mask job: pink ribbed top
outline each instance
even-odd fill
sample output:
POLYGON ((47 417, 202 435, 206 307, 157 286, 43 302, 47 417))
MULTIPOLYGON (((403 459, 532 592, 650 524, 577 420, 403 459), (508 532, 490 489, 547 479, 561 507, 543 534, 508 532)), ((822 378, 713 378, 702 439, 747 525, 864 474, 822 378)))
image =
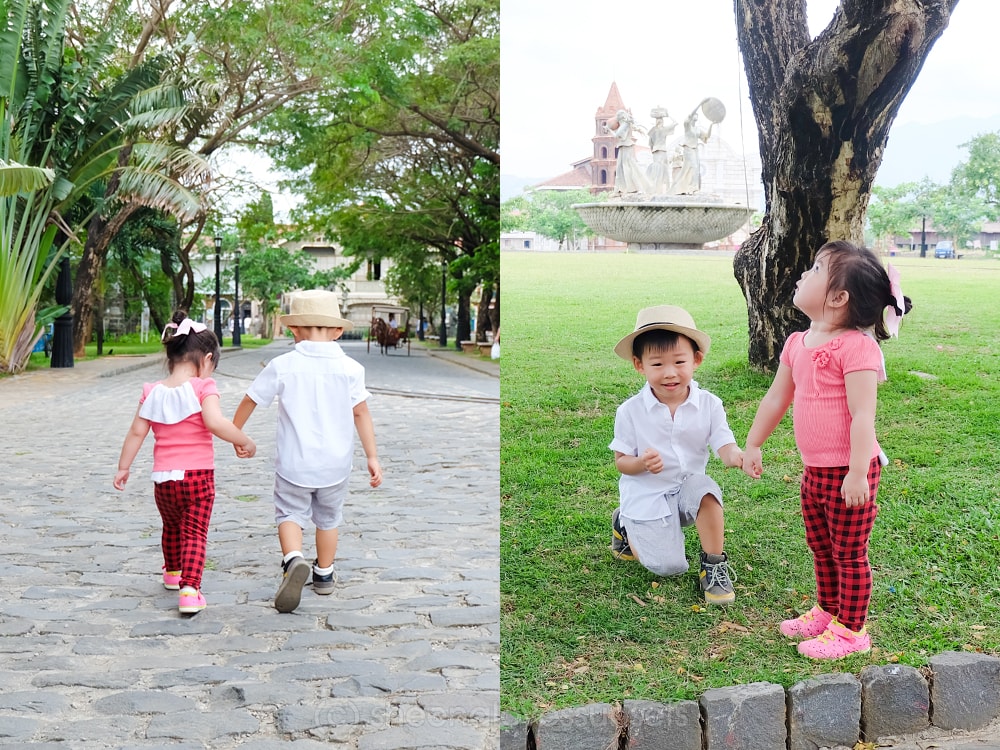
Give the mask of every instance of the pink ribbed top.
MULTIPOLYGON (((837 467, 848 466, 850 462, 850 435, 851 419, 848 407, 844 376, 848 373, 863 370, 882 372, 883 362, 880 347, 873 338, 858 330, 850 330, 818 347, 809 348, 804 345, 805 332, 797 332, 788 337, 779 362, 790 367, 794 384, 793 415, 794 435, 805 465, 815 467, 837 467)), ((876 439, 874 443, 872 458, 881 453, 876 439)))

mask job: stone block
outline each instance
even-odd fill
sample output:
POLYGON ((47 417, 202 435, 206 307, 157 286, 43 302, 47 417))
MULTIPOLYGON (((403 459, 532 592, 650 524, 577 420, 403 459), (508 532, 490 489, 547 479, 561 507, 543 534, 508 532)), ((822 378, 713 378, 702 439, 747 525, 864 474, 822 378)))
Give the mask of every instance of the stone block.
POLYGON ((957 652, 945 652, 930 658, 929 663, 932 673, 930 694, 932 707, 930 718, 933 725, 945 729, 977 729, 987 725, 1000 715, 1000 658, 981 654, 957 652))
POLYGON ((693 701, 683 701, 667 704, 643 700, 626 700, 622 706, 628 725, 628 750, 702 750, 702 732, 699 705, 693 701))
POLYGON ((503 711, 501 715, 499 750, 527 750, 530 723, 524 719, 503 711))
POLYGON ((605 750, 618 747, 618 739, 620 732, 615 707, 606 703, 595 703, 580 707, 558 710, 544 714, 539 720, 534 731, 536 750, 605 750))
POLYGON ((795 684, 788 691, 789 737, 789 750, 814 750, 819 747, 847 746, 852 748, 860 739, 861 703, 861 684, 853 675, 834 673, 820 675, 795 684))
POLYGON ((707 690, 700 700, 704 720, 705 750, 786 750, 786 713, 785 692, 781 686, 764 682, 758 682, 745 685, 707 690))
POLYGON ((929 727, 929 686, 917 668, 901 665, 874 665, 863 668, 860 675, 862 690, 862 735, 867 742, 874 742, 883 737, 919 732, 929 727))

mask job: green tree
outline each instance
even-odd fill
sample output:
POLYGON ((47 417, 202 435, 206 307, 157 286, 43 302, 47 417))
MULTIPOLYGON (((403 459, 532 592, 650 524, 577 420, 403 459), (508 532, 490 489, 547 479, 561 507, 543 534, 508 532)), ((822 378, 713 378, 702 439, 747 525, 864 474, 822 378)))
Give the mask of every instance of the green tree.
MULTIPOLYGON (((574 204, 594 202, 596 197, 586 190, 559 191, 545 190, 537 190, 515 198, 513 206, 506 206, 513 201, 505 202, 505 229, 515 226, 522 230, 529 230, 558 241, 560 250, 567 248, 575 249, 579 240, 594 235, 580 217, 579 213, 572 208, 574 204)), ((601 200, 600 195, 596 200, 601 200)))
MULTIPOLYGON (((191 307, 196 292, 191 257, 198 254, 205 232, 215 233, 211 218, 234 183, 207 179, 202 175, 187 175, 185 159, 206 160, 232 144, 253 145, 261 121, 297 97, 316 90, 324 78, 321 70, 346 64, 347 54, 365 37, 365 29, 354 26, 355 4, 302 3, 297 0, 274 0, 270 2, 197 3, 189 0, 167 0, 139 5, 122 0, 80 5, 72 38, 86 40, 106 31, 114 37, 119 55, 105 66, 106 75, 126 72, 146 64, 148 59, 167 59, 171 62, 161 87, 149 90, 150 97, 160 90, 181 89, 184 98, 172 111, 163 109, 141 121, 175 149, 173 158, 157 167, 160 174, 196 185, 207 204, 194 214, 179 214, 183 239, 176 252, 174 285, 178 306, 191 307), (124 16, 126 23, 111 23, 124 16)), ((74 343, 78 351, 89 338, 93 287, 104 265, 108 243, 127 216, 138 207, 111 182, 106 187, 101 215, 87 230, 88 245, 78 267, 73 300, 75 312, 74 343)))
POLYGON ((426 253, 448 264, 448 288, 457 296, 459 339, 469 337, 469 299, 476 286, 493 287, 499 279, 499 16, 496 0, 384 0, 362 6, 353 22, 368 33, 354 48, 350 66, 330 69, 320 91, 297 100, 268 123, 272 154, 287 168, 306 175, 296 184, 307 200, 296 218, 313 229, 336 238, 347 252, 375 259, 397 252, 409 252, 414 241, 423 245, 426 253), (360 230, 375 227, 378 234, 363 235, 360 230))
POLYGON ((963 145, 969 152, 967 160, 960 163, 952 172, 951 183, 957 194, 971 198, 975 197, 984 207, 984 217, 994 221, 1000 218, 1000 132, 979 134, 971 141, 963 145))

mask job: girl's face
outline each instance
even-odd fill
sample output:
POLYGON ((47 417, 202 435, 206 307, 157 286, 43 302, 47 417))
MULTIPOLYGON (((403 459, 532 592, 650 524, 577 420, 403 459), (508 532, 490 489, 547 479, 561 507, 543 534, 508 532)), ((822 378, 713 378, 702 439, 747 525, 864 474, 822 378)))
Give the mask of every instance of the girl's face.
POLYGON ((830 254, 825 252, 817 255, 812 266, 804 272, 796 285, 796 289, 793 298, 793 304, 812 320, 821 320, 828 309, 829 285, 829 271, 827 262, 830 254))

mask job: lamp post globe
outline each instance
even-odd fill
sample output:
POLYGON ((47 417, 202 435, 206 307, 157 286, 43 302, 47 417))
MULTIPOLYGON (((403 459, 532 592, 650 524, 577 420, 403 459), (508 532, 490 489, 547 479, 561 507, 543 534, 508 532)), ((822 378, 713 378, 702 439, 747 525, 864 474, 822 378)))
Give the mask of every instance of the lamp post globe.
POLYGON ((221 347, 223 338, 221 315, 221 277, 220 260, 222 244, 223 240, 221 236, 214 237, 215 251, 215 294, 213 320, 214 326, 214 331, 219 341, 221 347))

